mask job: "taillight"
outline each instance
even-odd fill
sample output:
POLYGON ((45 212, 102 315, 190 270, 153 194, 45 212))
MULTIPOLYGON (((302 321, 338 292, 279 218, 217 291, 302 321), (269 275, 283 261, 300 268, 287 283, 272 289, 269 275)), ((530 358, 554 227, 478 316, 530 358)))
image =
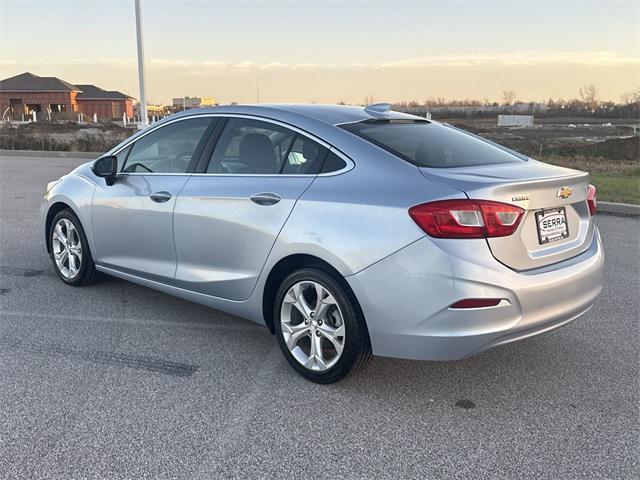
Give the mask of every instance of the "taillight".
POLYGON ((524 210, 518 206, 485 200, 446 200, 427 203, 415 206, 409 209, 409 215, 429 236, 440 238, 483 238, 508 236, 514 233, 522 218, 524 210))
POLYGON ((590 214, 592 217, 597 211, 596 186, 590 184, 587 188, 587 201, 590 214))

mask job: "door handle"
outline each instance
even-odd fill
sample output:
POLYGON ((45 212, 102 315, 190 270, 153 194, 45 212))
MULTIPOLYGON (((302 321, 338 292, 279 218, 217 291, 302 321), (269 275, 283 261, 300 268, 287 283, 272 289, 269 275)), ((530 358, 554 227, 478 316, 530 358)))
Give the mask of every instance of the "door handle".
POLYGON ((169 192, 165 191, 160 191, 154 193, 150 195, 151 200, 152 200, 157 203, 164 203, 170 200, 172 196, 169 192))
POLYGON ((282 199, 279 195, 272 193, 258 193, 250 196, 250 200, 259 205, 267 206, 276 204, 282 199))

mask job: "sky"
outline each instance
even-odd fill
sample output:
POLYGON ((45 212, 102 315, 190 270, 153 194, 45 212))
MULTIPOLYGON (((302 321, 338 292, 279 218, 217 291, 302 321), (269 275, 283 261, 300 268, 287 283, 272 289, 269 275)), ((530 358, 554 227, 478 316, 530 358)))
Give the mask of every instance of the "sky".
MULTIPOLYGON (((379 102, 420 101, 437 98, 456 99, 501 100, 503 90, 514 90, 519 101, 577 97, 580 86, 595 84, 601 99, 619 101, 621 94, 640 89, 640 1, 530 1, 490 2, 480 1, 416 2, 394 1, 288 1, 248 2, 141 0, 148 102, 170 103, 172 97, 209 96, 221 103, 288 102, 363 103, 367 97, 379 102)), ((68 1, 0 0, 0 79, 28 71, 40 76, 56 76, 75 84, 91 83, 138 97, 134 0, 68 1)))

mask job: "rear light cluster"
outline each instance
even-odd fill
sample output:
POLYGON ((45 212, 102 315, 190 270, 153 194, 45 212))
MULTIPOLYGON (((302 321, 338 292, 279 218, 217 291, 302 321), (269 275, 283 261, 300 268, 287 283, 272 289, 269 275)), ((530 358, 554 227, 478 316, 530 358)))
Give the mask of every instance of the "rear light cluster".
POLYGON ((587 188, 587 201, 590 214, 592 217, 597 211, 596 186, 590 184, 587 188))
POLYGON ((515 232, 524 214, 524 209, 513 205, 493 201, 464 199, 460 200, 446 200, 427 203, 411 207, 408 214, 428 235, 438 238, 485 238, 509 236, 515 232))

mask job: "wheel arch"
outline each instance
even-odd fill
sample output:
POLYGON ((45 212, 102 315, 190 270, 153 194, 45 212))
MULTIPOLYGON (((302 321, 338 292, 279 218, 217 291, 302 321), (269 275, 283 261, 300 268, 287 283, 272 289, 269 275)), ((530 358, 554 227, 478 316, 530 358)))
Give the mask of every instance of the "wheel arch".
MULTIPOLYGON (((272 334, 274 333, 274 323, 273 312, 275 304, 275 297, 278 289, 284 279, 293 272, 302 268, 316 268, 332 276, 345 290, 352 298, 359 313, 364 320, 366 325, 366 319, 355 294, 348 283, 340 272, 328 262, 318 257, 307 254, 291 254, 279 260, 271 269, 265 283, 263 291, 262 302, 263 317, 265 322, 272 334)), ((367 326, 367 337, 369 336, 367 326)))
POLYGON ((50 253, 51 249, 49 234, 52 222, 56 215, 63 210, 67 209, 71 211, 78 217, 78 215, 70 204, 66 202, 58 200, 50 205, 47 211, 45 219, 45 228, 44 232, 45 236, 45 241, 47 252, 50 253))

